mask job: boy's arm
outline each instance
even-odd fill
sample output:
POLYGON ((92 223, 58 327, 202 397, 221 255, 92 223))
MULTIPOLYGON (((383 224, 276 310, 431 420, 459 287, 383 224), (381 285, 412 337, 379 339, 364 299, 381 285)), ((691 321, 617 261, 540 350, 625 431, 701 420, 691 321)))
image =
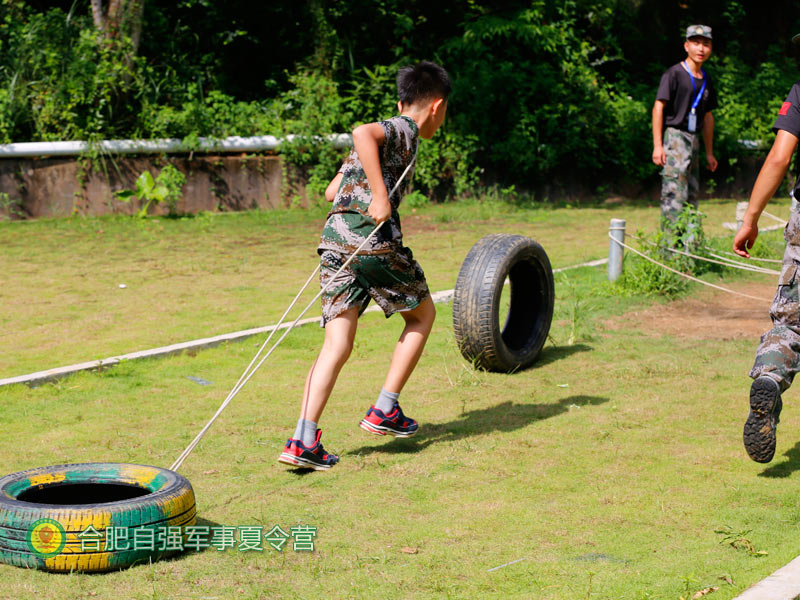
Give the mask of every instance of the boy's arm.
POLYGON ((341 183, 343 177, 343 173, 339 172, 331 181, 327 187, 325 193, 325 197, 328 202, 332 202, 335 198, 341 183))
POLYGON ((385 142, 385 134, 382 126, 378 123, 370 123, 354 128, 353 137, 354 146, 367 178, 372 195, 368 213, 379 225, 389 219, 391 215, 391 207, 382 174, 379 153, 379 147, 385 142))
POLYGON ((774 143, 760 171, 752 191, 748 207, 744 217, 742 226, 736 234, 733 245, 734 252, 742 256, 750 258, 748 251, 753 245, 758 235, 758 229, 757 225, 760 215, 782 182, 790 165, 791 159, 799 139, 788 131, 780 129, 777 133, 774 143))
POLYGON ((664 120, 663 113, 666 102, 662 100, 656 100, 652 110, 652 122, 653 150, 652 161, 659 166, 664 166, 666 163, 666 158, 663 146, 663 124, 664 120))
POLYGON ((712 112, 708 111, 704 116, 702 131, 708 167, 713 173, 719 164, 713 154, 713 140, 714 120, 712 112))

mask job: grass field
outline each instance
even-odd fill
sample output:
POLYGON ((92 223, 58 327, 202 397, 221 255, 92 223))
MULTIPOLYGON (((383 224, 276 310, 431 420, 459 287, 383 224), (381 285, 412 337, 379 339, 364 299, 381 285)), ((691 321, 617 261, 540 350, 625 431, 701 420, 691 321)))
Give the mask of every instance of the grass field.
MULTIPOLYGON (((796 485, 800 468, 799 417, 788 392, 776 461, 768 467, 749 462, 741 445, 750 366, 756 341, 683 340, 624 323, 626 312, 661 300, 600 294, 605 270, 579 269, 557 276, 556 314, 550 339, 536 367, 510 376, 473 371, 461 357, 453 340, 451 306, 439 305, 436 325, 419 367, 403 393, 404 409, 422 424, 414 439, 388 441, 371 437, 356 426, 379 389, 402 322, 373 313, 363 316, 354 354, 342 374, 321 424, 326 448, 341 454, 342 462, 326 474, 290 470, 274 461, 295 423, 304 375, 320 344, 322 331, 312 325, 297 330, 242 392, 180 470, 194 485, 200 517, 208 525, 316 526, 316 552, 210 550, 106 575, 54 575, 0 565, 0 598, 464 598, 485 597, 631 599, 689 597, 705 587, 719 587, 709 598, 728 599, 800 554, 795 527, 800 519, 796 485), (603 320, 616 314, 623 326, 606 329, 603 320)), ((277 317, 313 268, 319 214, 278 212, 212 216, 181 220, 86 219, 0 224, 2 377, 269 323, 277 317)), ((65 462, 134 462, 168 466, 213 413, 261 341, 253 340, 166 359, 125 363, 102 373, 84 373, 39 388, 1 387, 0 473, 65 462), (188 375, 213 382, 200 387, 188 375)), ((658 209, 642 205, 580 208, 520 208, 478 202, 421 209, 403 220, 407 238, 435 290, 452 288, 462 259, 475 241, 489 232, 519 232, 541 241, 556 268, 608 255, 608 219, 626 217, 630 231, 655 229, 658 209)), ((706 202, 707 234, 723 235, 720 222, 733 220, 733 202, 706 202)))
MULTIPOLYGON (((324 212, 274 211, 211 215, 176 220, 119 218, 50 220, 0 223, 0 328, 3 346, 14 350, 0 355, 0 378, 272 323, 279 317, 318 262, 315 252, 324 212)), ((460 264, 472 244, 488 233, 511 232, 532 236, 545 247, 555 268, 608 256, 608 220, 613 217, 628 218, 629 232, 656 227, 658 211, 644 205, 607 208, 547 208, 518 209, 499 202, 475 202, 462 205, 433 206, 404 217, 405 239, 424 268, 432 291, 453 288, 460 264)), ((720 222, 733 219, 733 205, 715 201, 706 205, 710 234, 723 233, 720 222)))

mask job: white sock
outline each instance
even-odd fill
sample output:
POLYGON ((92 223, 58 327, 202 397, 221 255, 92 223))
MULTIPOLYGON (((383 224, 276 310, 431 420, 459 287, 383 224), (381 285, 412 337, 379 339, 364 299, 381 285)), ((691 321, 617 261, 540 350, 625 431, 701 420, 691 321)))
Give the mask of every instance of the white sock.
POLYGON ((316 441, 317 423, 309 420, 300 418, 298 421, 293 440, 294 439, 300 440, 306 447, 311 447, 316 441))
POLYGON ((387 392, 383 387, 374 405, 376 409, 381 410, 385 414, 390 413, 393 409, 395 403, 398 400, 400 393, 387 392))

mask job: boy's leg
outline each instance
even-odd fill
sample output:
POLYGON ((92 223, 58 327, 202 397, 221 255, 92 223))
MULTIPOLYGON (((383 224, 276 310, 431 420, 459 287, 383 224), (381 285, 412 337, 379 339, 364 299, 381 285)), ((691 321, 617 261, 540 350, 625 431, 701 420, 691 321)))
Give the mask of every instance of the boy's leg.
POLYGON ((297 429, 294 438, 288 440, 285 447, 278 460, 283 463, 320 470, 328 469, 338 462, 338 456, 326 453, 320 441, 321 431, 316 427, 341 369, 350 355, 357 326, 359 307, 349 309, 327 322, 325 329, 325 337, 321 351, 309 371, 306 381, 297 429))
POLYGON ((674 128, 666 128, 664 135, 664 146, 666 157, 666 163, 662 171, 661 211, 662 215, 662 228, 676 221, 688 199, 689 191, 689 175, 691 160, 692 144, 687 138, 688 134, 674 128))
POLYGON ((400 312, 406 324, 395 348, 390 367, 383 386, 386 391, 399 394, 413 371, 420 357, 435 320, 435 307, 429 294, 414 310, 400 312))
POLYGON ((414 369, 421 355, 435 319, 435 308, 431 298, 429 294, 415 309, 400 312, 406 323, 405 327, 396 346, 385 382, 377 401, 367 412, 360 424, 362 429, 380 435, 388 434, 401 437, 409 437, 417 433, 418 425, 416 421, 404 415, 397 401, 401 391, 414 369))
POLYGON ((757 462, 768 462, 773 458, 776 446, 776 430, 782 407, 781 393, 790 387, 795 376, 800 370, 800 294, 798 290, 800 255, 800 246, 796 243, 800 234, 800 214, 792 212, 786 232, 787 245, 783 261, 783 266, 775 297, 770 309, 773 327, 762 336, 750 375, 754 379, 750 393, 750 412, 744 427, 743 440, 749 456, 757 462))
POLYGON ((303 400, 301 405, 300 418, 318 423, 340 371, 351 353, 354 339, 357 328, 359 309, 355 307, 347 310, 327 323, 325 327, 325 337, 321 351, 309 371, 306 381, 303 400))
POLYGON ((699 136, 695 134, 690 144, 690 160, 687 171, 687 202, 697 209, 698 205, 699 181, 700 170, 699 165, 699 136))

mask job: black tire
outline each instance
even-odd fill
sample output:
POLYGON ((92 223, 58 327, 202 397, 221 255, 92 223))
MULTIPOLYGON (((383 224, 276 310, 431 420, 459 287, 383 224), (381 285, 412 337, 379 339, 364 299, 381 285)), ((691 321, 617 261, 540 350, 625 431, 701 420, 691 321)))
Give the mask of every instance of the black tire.
POLYGON ((461 267, 454 292, 453 311, 453 323, 456 340, 463 356, 478 368, 500 372, 511 372, 529 367, 534 363, 547 338, 553 317, 554 295, 553 273, 548 257, 541 245, 522 235, 492 234, 481 239, 472 247, 461 267), (510 279, 510 303, 508 315, 502 329, 499 320, 499 305, 505 279, 510 279))
POLYGON ((87 463, 44 467, 11 474, 0 478, 0 562, 18 566, 60 572, 98 572, 122 569, 137 563, 154 561, 177 552, 154 545, 152 549, 131 542, 134 538, 145 539, 142 530, 152 530, 155 538, 167 527, 184 527, 194 525, 196 520, 195 498, 191 485, 186 478, 170 470, 145 465, 106 463, 87 463), (82 542, 78 535, 91 527, 103 537, 108 527, 126 528, 129 538, 127 545, 120 540, 118 545, 129 548, 106 548, 104 538, 99 544, 82 542))

